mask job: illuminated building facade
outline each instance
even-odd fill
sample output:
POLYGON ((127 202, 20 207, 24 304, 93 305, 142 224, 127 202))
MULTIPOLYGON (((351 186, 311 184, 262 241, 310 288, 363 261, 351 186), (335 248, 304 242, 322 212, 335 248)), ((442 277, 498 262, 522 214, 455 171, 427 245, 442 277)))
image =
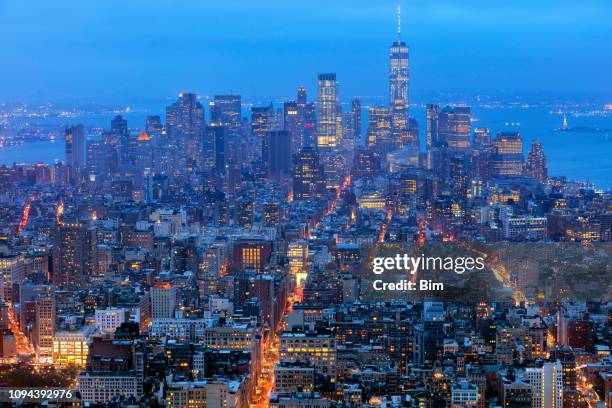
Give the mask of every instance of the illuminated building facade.
POLYGON ((471 122, 471 108, 468 106, 447 106, 440 111, 439 120, 439 137, 442 142, 445 142, 449 149, 457 151, 465 151, 470 148, 471 122))
POLYGON ((78 331, 56 331, 53 338, 53 363, 59 365, 75 365, 81 367, 85 367, 87 361, 90 337, 93 333, 94 326, 87 326, 78 331))
POLYGON ((233 256, 233 266, 239 270, 251 269, 259 273, 263 272, 270 258, 272 251, 270 243, 258 240, 242 240, 234 243, 233 256))
POLYGON ((385 208, 385 199, 379 191, 367 191, 362 193, 358 200, 359 208, 366 209, 376 209, 381 210, 385 208))
POLYGON ((275 388, 275 392, 283 393, 300 391, 305 392, 310 392, 314 390, 315 372, 315 368, 301 362, 285 362, 280 364, 275 365, 274 370, 275 388))
POLYGON ((204 335, 204 344, 211 349, 220 350, 254 350, 257 340, 256 332, 253 327, 248 326, 245 324, 229 324, 231 325, 222 326, 206 327, 204 335))
POLYGON ((317 147, 323 151, 327 149, 332 149, 336 147, 338 142, 337 133, 338 105, 339 100, 338 89, 338 85, 335 73, 324 73, 318 75, 318 96, 317 119, 317 147))
POLYGON ((262 141, 266 134, 272 128, 273 122, 273 110, 272 106, 268 106, 264 107, 251 107, 251 131, 252 135, 262 141))
POLYGON ((342 155, 336 154, 329 155, 325 155, 322 157, 325 183, 327 189, 338 189, 344 180, 344 176, 347 172, 346 160, 342 155))
POLYGON ((529 216, 525 216, 513 216, 507 217, 502 220, 503 230, 504 236, 509 239, 515 239, 519 238, 528 239, 541 239, 547 235, 547 217, 529 216))
POLYGON ((485 149, 490 148, 492 142, 490 129, 481 127, 478 127, 474 129, 473 147, 476 149, 485 149))
POLYGON ((561 362, 545 362, 542 367, 528 368, 525 369, 525 381, 533 386, 533 408, 563 408, 563 390, 562 367, 561 362))
POLYGON ((165 396, 165 402, 168 407, 177 408, 196 408, 200 407, 221 408, 239 408, 246 405, 245 397, 244 382, 234 381, 215 380, 197 381, 181 381, 169 379, 165 396))
POLYGON ((39 360, 43 362, 51 362, 53 354, 53 346, 56 320, 55 299, 52 293, 38 296, 35 300, 35 320, 33 336, 33 341, 39 360))
POLYGON ((391 122, 392 118, 390 108, 381 106, 377 107, 372 106, 368 110, 368 125, 366 139, 366 145, 381 153, 385 154, 393 150, 391 127, 391 122))
POLYGON ((293 275, 305 274, 306 270, 308 255, 308 245, 307 241, 302 240, 292 242, 288 245, 287 254, 289 265, 289 272, 293 275))
POLYGON ((314 332, 304 332, 300 333, 294 332, 281 332, 279 339, 279 349, 281 360, 292 361, 302 361, 314 367, 316 371, 328 376, 335 382, 336 368, 336 341, 333 334, 314 332))
POLYGON ((493 142, 491 163, 492 167, 492 176, 497 177, 521 176, 523 173, 523 143, 520 133, 516 132, 499 132, 493 142))
POLYGON ((391 110, 392 124, 391 129, 393 145, 397 148, 416 142, 410 136, 408 132, 409 83, 409 50, 405 43, 401 39, 400 10, 398 5, 398 16, 397 39, 389 48, 389 101, 391 110))
POLYGON ((13 302, 13 290, 14 284, 19 283, 23 280, 24 274, 24 257, 21 255, 0 255, 0 301, 13 302))
POLYGON ((171 282, 157 282, 150 288, 151 310, 153 319, 160 318, 169 318, 174 317, 174 313, 177 303, 176 288, 171 282))

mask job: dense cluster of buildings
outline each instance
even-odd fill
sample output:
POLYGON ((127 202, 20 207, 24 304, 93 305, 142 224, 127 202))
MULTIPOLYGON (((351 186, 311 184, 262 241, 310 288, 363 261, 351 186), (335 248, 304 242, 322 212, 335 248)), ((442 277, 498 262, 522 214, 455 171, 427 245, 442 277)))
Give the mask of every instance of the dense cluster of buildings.
POLYGON ((389 104, 367 107, 367 124, 362 124, 362 103, 355 98, 344 111, 335 73, 319 73, 316 99, 309 101, 304 88, 282 106, 251 107, 246 118, 240 95, 218 95, 205 107, 194 93, 184 93, 166 109, 165 120, 149 115, 142 131, 135 131, 118 115, 99 138, 89 138, 82 125, 66 127, 64 163, 0 166, 0 362, 5 365, 79 366, 76 382, 83 402, 161 404, 171 407, 458 407, 557 408, 612 406, 612 359, 609 354, 612 313, 609 291, 595 301, 548 302, 545 298, 500 297, 494 301, 465 303, 432 301, 374 302, 363 299, 360 266, 367 262, 367 249, 381 243, 426 243, 575 242, 587 247, 612 241, 612 200, 609 194, 567 179, 549 177, 543 145, 536 141, 526 150, 520 134, 471 127, 471 107, 428 105, 425 125, 409 117, 409 51, 399 34, 390 48, 389 104), (425 137, 425 152, 421 151, 419 138, 425 137))

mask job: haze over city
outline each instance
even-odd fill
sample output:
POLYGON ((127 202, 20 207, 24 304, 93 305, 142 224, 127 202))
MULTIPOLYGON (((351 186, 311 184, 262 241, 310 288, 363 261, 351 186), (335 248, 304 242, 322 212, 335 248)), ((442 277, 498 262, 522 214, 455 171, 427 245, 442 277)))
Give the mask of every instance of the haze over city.
MULTIPOLYGON (((386 58, 386 44, 396 31, 394 1, 230 1, 226 2, 110 1, 91 3, 75 1, 25 2, 11 0, 0 2, 1 78, 0 99, 9 101, 94 99, 104 102, 128 102, 145 98, 165 98, 187 90, 206 95, 227 92, 241 93, 248 99, 291 96, 299 84, 313 90, 318 72, 336 72, 340 81, 342 97, 386 95, 386 65, 379 63, 386 58)), ((435 1, 402 1, 402 31, 412 55, 413 101, 424 101, 433 94, 450 92, 599 98, 612 96, 612 44, 612 4, 605 0, 570 1, 560 0, 498 2, 480 1, 435 1)))

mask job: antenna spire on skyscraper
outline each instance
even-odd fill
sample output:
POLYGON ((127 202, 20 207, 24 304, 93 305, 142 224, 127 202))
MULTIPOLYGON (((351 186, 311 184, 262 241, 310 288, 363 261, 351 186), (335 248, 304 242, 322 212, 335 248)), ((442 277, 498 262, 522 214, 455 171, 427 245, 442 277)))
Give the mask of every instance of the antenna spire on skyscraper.
POLYGON ((401 7, 398 3, 397 8, 397 27, 398 41, 399 43, 401 32, 401 7))

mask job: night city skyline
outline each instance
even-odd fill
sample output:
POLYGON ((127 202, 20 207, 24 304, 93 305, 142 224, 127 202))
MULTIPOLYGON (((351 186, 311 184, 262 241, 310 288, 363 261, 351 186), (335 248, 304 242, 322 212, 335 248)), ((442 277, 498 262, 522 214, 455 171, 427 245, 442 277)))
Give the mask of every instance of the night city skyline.
POLYGON ((5 82, 0 88, 0 407, 167 408, 612 408, 612 89, 611 73, 612 5, 605 1, 521 1, 495 6, 483 1, 343 1, 115 2, 0 3, 0 76, 5 82))

